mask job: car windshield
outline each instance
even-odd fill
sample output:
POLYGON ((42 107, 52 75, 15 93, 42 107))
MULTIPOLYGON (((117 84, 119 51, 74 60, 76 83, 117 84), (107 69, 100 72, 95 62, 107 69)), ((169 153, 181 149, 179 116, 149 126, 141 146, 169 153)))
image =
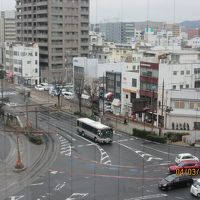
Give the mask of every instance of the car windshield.
POLYGON ((196 180, 193 184, 193 186, 198 187, 200 187, 200 180, 196 180))
POLYGON ((171 182, 173 180, 177 177, 176 174, 173 174, 168 176, 164 179, 168 182, 171 182))
POLYGON ((178 166, 182 167, 182 166, 186 165, 182 162, 180 162, 178 166))
POLYGON ((113 130, 111 129, 103 129, 105 130, 101 130, 102 135, 100 136, 103 138, 107 138, 107 137, 111 138, 113 135, 113 130))

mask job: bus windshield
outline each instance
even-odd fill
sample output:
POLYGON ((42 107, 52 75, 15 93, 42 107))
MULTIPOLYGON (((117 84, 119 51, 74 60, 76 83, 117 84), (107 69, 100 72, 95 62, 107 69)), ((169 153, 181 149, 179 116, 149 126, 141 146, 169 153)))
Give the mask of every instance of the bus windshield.
POLYGON ((101 130, 101 134, 102 132, 101 137, 104 138, 112 138, 113 134, 113 130, 111 129, 103 129, 105 130, 101 130))

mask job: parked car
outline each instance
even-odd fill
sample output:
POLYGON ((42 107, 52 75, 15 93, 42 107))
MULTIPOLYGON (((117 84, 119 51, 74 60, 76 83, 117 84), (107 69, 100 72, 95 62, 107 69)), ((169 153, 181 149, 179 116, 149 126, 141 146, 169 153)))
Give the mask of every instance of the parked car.
POLYGON ((195 181, 194 182, 191 187, 190 189, 190 193, 195 196, 199 198, 200 198, 200 179, 198 179, 195 181))
POLYGON ((43 90, 48 91, 49 89, 48 83, 43 83, 39 84, 45 89, 43 90))
POLYGON ((193 154, 187 153, 180 153, 182 154, 178 154, 175 159, 175 161, 178 165, 181 161, 187 160, 191 160, 198 161, 199 163, 199 159, 195 156, 191 155, 193 154))
POLYGON ((59 92, 57 89, 54 89, 50 91, 49 94, 53 96, 58 96, 59 92))
POLYGON ((67 92, 66 90, 63 94, 64 98, 67 99, 73 99, 74 95, 72 92, 67 92))
POLYGON ((39 91, 44 91, 44 87, 41 85, 37 85, 36 84, 35 89, 39 91))
POLYGON ((158 185, 159 189, 169 190, 177 188, 186 187, 188 187, 192 185, 193 184, 193 180, 191 176, 185 175, 179 176, 175 174, 171 174, 173 175, 170 175, 164 178, 160 181, 159 181, 158 185))
POLYGON ((190 175, 197 175, 199 172, 200 167, 200 163, 197 161, 189 160, 185 160, 181 162, 178 165, 176 164, 169 166, 169 173, 174 173, 179 174, 188 173, 190 175), (192 170, 189 170, 190 169, 192 170))

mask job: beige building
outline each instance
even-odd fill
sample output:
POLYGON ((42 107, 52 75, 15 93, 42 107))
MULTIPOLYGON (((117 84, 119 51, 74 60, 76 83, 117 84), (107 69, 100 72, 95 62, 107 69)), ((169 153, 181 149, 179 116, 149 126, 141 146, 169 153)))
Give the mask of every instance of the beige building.
POLYGON ((0 14, 0 47, 3 47, 5 42, 15 42, 16 40, 16 30, 15 15, 15 11, 11 10, 9 11, 1 11, 0 14))
POLYGON ((55 0, 51 1, 45 0, 16 0, 17 18, 17 40, 23 42, 37 42, 40 49, 40 58, 41 80, 42 82, 63 81, 71 82, 72 72, 72 58, 78 56, 88 56, 89 47, 89 0, 55 0))

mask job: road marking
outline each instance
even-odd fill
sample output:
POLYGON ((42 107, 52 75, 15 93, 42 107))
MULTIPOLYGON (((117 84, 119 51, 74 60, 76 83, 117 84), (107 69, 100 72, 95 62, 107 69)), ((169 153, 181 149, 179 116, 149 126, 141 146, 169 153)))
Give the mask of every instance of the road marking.
POLYGON ((30 185, 32 186, 36 186, 45 184, 42 182, 40 183, 34 183, 30 185))
POLYGON ((108 155, 109 160, 104 162, 102 162, 103 160, 103 156, 104 158, 103 154, 107 156, 108 154, 103 150, 105 149, 103 149, 98 145, 95 143, 94 143, 87 139, 79 135, 76 136, 80 138, 81 138, 86 141, 92 145, 96 146, 99 150, 101 154, 100 164, 101 162, 101 164, 110 163, 111 166, 111 160, 109 156, 108 155), (105 153, 106 154, 103 153, 104 151, 105 153))
POLYGON ((171 155, 174 156, 178 154, 175 154, 163 151, 155 149, 155 148, 150 147, 143 145, 141 145, 142 147, 150 149, 167 155, 171 155))
POLYGON ((118 142, 122 142, 129 141, 129 139, 121 139, 123 140, 118 140, 118 142))
POLYGON ((141 151, 134 148, 132 148, 128 146, 121 143, 116 142, 118 143, 118 144, 134 152, 143 158, 146 156, 147 158, 147 156, 150 158, 147 159, 146 157, 146 161, 148 161, 148 162, 152 160, 162 160, 164 159, 157 157, 152 156, 154 155, 148 154, 147 154, 141 151))
POLYGON ((10 200, 18 200, 24 197, 24 195, 20 195, 22 196, 13 196, 9 197, 12 199, 10 200))
POLYGON ((172 162, 171 161, 167 161, 169 162, 158 164, 161 165, 168 165, 172 162))
POLYGON ((115 133, 112 134, 119 136, 121 136, 123 135, 115 132, 115 133))
POLYGON ((87 193, 73 193, 71 196, 66 199, 67 200, 74 200, 83 198, 87 196, 89 194, 87 193))
POLYGON ((165 197, 169 195, 165 194, 156 194, 154 195, 150 195, 138 197, 127 199, 123 199, 126 200, 140 200, 151 199, 165 197))
POLYGON ((57 186, 53 189, 56 191, 58 191, 62 189, 66 184, 66 182, 65 182, 62 184, 55 185, 57 186))

